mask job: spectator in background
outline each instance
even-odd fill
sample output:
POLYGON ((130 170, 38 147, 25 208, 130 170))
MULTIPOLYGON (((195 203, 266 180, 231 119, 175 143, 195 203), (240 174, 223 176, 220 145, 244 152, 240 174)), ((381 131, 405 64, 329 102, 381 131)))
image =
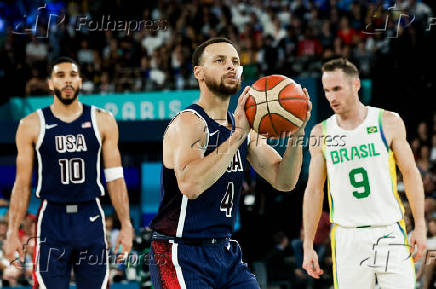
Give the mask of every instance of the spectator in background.
POLYGON ((429 197, 436 198, 436 181, 434 176, 435 175, 430 172, 423 172, 422 175, 424 190, 425 195, 429 197))
POLYGON ((277 52, 275 48, 273 47, 273 43, 274 39, 271 35, 267 35, 269 36, 266 36, 265 42, 261 50, 259 55, 260 59, 258 61, 260 64, 261 70, 264 75, 268 75, 273 74, 276 68, 277 52))
POLYGON ((331 31, 331 26, 330 21, 326 20, 323 21, 321 32, 322 31, 319 37, 320 43, 321 45, 324 49, 333 47, 334 41, 334 37, 331 31))
POLYGON ((289 8, 288 3, 282 3, 280 9, 280 10, 277 14, 278 19, 279 19, 282 26, 285 27, 286 27, 290 25, 291 16, 292 18, 289 8))
POLYGON ((286 32, 286 31, 281 24, 279 18, 275 17, 273 19, 273 27, 272 36, 274 40, 273 42, 273 46, 276 48, 281 39, 285 37, 287 33, 286 32))
POLYGON ((306 21, 307 21, 309 26, 311 27, 313 32, 315 36, 319 38, 321 35, 322 27, 324 22, 326 22, 319 18, 319 13, 317 9, 316 8, 312 8, 310 11, 310 13, 306 14, 306 21))
POLYGON ((416 161, 418 169, 422 172, 421 173, 429 171, 431 167, 430 158, 430 150, 428 146, 427 145, 423 145, 420 147, 420 151, 418 159, 416 161))
POLYGON ((45 43, 41 42, 41 40, 34 35, 32 37, 32 41, 26 44, 26 60, 29 65, 31 65, 35 62, 42 61, 47 61, 48 51, 48 45, 45 43))
POLYGON ((290 263, 285 261, 287 257, 291 256, 292 252, 289 246, 289 240, 284 232, 277 232, 273 237, 274 246, 272 250, 266 255, 265 262, 267 266, 267 271, 268 281, 286 281, 291 282, 292 276, 292 268, 290 263))
POLYGON ((436 201, 435 199, 430 197, 426 197, 424 202, 425 214, 425 219, 428 221, 434 217, 436 217, 436 201))
POLYGON ((356 1, 354 1, 351 5, 351 21, 350 25, 354 30, 359 31, 363 28, 364 24, 364 22, 362 10, 360 3, 356 1))
POLYGON ((98 93, 103 94, 107 94, 114 93, 115 91, 115 87, 113 83, 111 81, 110 83, 109 74, 106 70, 105 72, 102 72, 100 80, 100 84, 98 89, 98 93))
POLYGON ((356 30, 352 28, 349 26, 349 22, 347 17, 343 16, 340 20, 339 27, 339 31, 338 29, 337 36, 341 39, 344 44, 352 44, 354 38, 357 34, 356 30))
POLYGON ((423 121, 419 123, 417 129, 417 134, 419 139, 421 143, 422 144, 426 144, 428 140, 428 127, 426 122, 423 121))
MULTIPOLYGON (((432 146, 430 154, 430 160, 432 163, 434 167, 436 163, 436 133, 433 133, 432 138, 432 146)), ((436 123, 434 126, 436 127, 436 123)))
POLYGON ((419 158, 421 142, 419 138, 414 138, 411 142, 411 148, 414 155, 415 160, 417 160, 419 158))
POLYGON ((87 40, 82 40, 81 43, 81 47, 78 51, 77 54, 77 58, 80 63, 86 64, 90 64, 94 63, 95 59, 94 58, 94 52, 93 50, 88 48, 88 44, 87 40))
POLYGON ((354 48, 353 53, 353 59, 355 59, 358 65, 359 71, 362 76, 362 77, 366 77, 370 76, 371 68, 374 56, 374 55, 371 50, 367 50, 364 42, 359 42, 357 46, 357 47, 354 48))
POLYGON ((32 77, 27 81, 26 86, 26 94, 27 96, 42 95, 48 95, 49 91, 48 83, 46 78, 44 78, 38 70, 37 68, 32 68, 32 73, 31 71, 32 77))
POLYGON ((143 48, 147 51, 147 55, 151 56, 155 50, 164 44, 164 40, 161 36, 160 38, 157 31, 148 31, 147 33, 146 31, 146 36, 142 39, 141 43, 143 48))
POLYGON ((298 46, 297 55, 300 56, 308 56, 310 57, 317 56, 321 55, 322 51, 322 48, 319 41, 313 34, 312 28, 308 27, 305 31, 304 38, 303 38, 299 41, 298 46))

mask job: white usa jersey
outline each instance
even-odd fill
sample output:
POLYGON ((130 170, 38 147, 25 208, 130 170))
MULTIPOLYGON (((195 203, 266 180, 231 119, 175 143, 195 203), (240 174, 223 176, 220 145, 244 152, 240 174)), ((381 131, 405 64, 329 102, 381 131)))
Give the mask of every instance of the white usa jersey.
POLYGON ((389 147, 382 128, 382 120, 383 110, 375 107, 368 107, 367 117, 358 127, 352 130, 345 130, 339 127, 337 123, 336 114, 322 122, 323 134, 326 140, 323 144, 323 152, 327 169, 328 193, 330 209, 330 222, 346 227, 377 226, 387 225, 402 220, 404 210, 397 191, 395 162, 392 150, 389 147), (342 142, 331 143, 327 140, 335 136, 341 136, 342 142))

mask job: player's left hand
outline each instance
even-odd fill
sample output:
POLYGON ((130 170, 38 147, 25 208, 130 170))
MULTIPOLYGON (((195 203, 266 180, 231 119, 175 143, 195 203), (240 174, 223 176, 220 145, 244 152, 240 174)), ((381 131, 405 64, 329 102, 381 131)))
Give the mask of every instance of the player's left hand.
POLYGON ((121 227, 116 244, 115 248, 115 252, 117 252, 122 251, 119 253, 121 253, 117 259, 119 261, 126 258, 130 251, 132 247, 133 235, 133 228, 131 224, 129 223, 130 224, 122 225, 121 227))
POLYGON ((415 263, 425 255, 427 247, 426 243, 426 239, 427 231, 425 227, 421 228, 422 227, 416 227, 411 233, 410 237, 410 241, 411 249, 410 247, 411 252, 414 252, 416 248, 417 249, 416 256, 415 254, 414 261, 415 263))

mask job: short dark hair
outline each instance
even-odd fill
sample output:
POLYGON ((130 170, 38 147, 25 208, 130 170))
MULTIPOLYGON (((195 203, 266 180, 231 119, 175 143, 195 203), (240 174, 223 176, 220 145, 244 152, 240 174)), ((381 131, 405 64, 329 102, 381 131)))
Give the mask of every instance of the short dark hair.
POLYGON ((49 70, 49 77, 51 77, 52 72, 53 74, 54 66, 55 66, 61 63, 70 63, 75 64, 78 68, 80 72, 80 68, 78 63, 74 60, 68 57, 62 56, 57 58, 53 61, 51 62, 49 70))
POLYGON ((200 44, 194 51, 192 58, 192 63, 194 67, 199 65, 203 54, 204 50, 208 45, 216 43, 228 43, 235 47, 236 50, 236 48, 232 41, 227 38, 223 37, 214 37, 216 38, 212 38, 200 44))
POLYGON ((332 72, 337 70, 341 70, 342 71, 347 75, 351 77, 359 77, 359 72, 356 66, 351 62, 345 58, 342 57, 340 58, 333 59, 323 64, 322 68, 322 72, 332 72))

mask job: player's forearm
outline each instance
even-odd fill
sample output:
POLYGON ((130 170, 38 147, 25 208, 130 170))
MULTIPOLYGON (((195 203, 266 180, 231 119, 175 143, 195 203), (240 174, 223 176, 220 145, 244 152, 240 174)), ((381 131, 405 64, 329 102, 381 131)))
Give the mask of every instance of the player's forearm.
POLYGON ((31 190, 30 186, 19 185, 18 186, 16 182, 12 191, 9 210, 9 233, 18 233, 19 228, 25 216, 28 206, 31 194, 31 190))
POLYGON ((179 188, 183 194, 190 198, 196 198, 215 183, 226 171, 238 149, 245 139, 245 135, 237 131, 213 151, 205 157, 201 159, 193 161, 187 165, 184 169, 179 172, 178 179, 179 188))
POLYGON ((321 217, 323 200, 323 192, 309 189, 306 189, 304 197, 303 206, 303 217, 304 237, 304 241, 303 245, 305 249, 313 249, 313 243, 320 218, 321 217))
POLYGON ((129 199, 125 182, 124 178, 120 178, 113 181, 107 183, 107 187, 109 194, 111 198, 112 204, 116 212, 122 226, 131 226, 130 220, 129 209, 129 199))
POLYGON ((287 148, 285 152, 281 161, 277 165, 277 174, 274 188, 284 191, 289 191, 294 189, 300 175, 303 156, 301 146, 292 140, 293 137, 289 138, 289 139, 287 148))
POLYGON ((402 172, 406 195, 409 201, 415 224, 415 227, 425 228, 424 209, 424 193, 422 180, 418 170, 414 169, 406 172, 402 172))

